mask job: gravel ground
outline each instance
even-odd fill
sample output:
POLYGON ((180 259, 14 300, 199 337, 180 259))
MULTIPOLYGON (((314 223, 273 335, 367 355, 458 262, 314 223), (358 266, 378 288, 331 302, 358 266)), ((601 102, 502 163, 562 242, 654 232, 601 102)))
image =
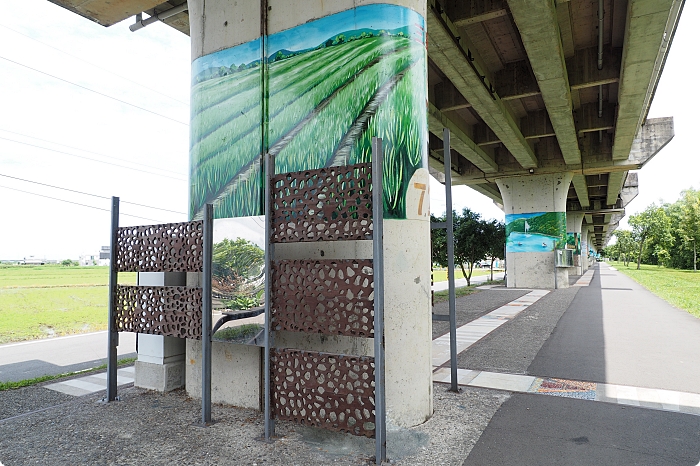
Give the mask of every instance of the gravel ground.
MULTIPOLYGON (((500 327, 486 336, 466 350, 458 355, 458 368, 480 370, 521 374, 526 374, 527 370, 539 351, 553 331, 562 315, 567 309, 580 288, 574 287, 552 291, 522 312, 513 320, 500 327)), ((487 293, 491 296, 496 291, 487 293)))
MULTIPOLYGON (((83 464, 128 465, 192 464, 197 465, 304 465, 317 464, 362 465, 373 464, 374 440, 312 429, 282 421, 277 423, 277 440, 269 444, 258 440, 263 430, 262 415, 256 411, 220 405, 213 405, 212 415, 216 422, 209 428, 197 427, 200 416, 200 401, 189 398, 183 390, 163 394, 132 387, 120 389, 120 401, 108 404, 101 401, 103 393, 76 398, 51 391, 39 386, 0 392, 0 464, 7 466, 32 464, 71 465, 83 464)), ((494 414, 510 396, 504 392, 468 387, 456 394, 448 392, 446 384, 434 384, 434 416, 424 424, 410 429, 388 430, 388 454, 393 465, 462 465, 494 414)), ((579 289, 555 290, 459 356, 459 366, 464 368, 524 373, 579 289)), ((458 325, 462 325, 525 294, 527 290, 494 289, 477 293, 457 300, 458 325)), ((447 322, 433 322, 433 336, 437 337, 449 331, 447 322)), ((448 303, 439 303, 433 311, 447 314, 448 303)))
MULTIPOLYGON (((530 290, 508 290, 504 288, 497 288, 490 290, 481 290, 467 296, 456 299, 456 316, 457 328, 475 319, 528 293, 530 290)), ((433 321, 433 339, 450 332, 449 331, 449 322, 445 321, 433 321)), ((433 313, 447 315, 449 314, 449 302, 437 303, 433 308, 433 313)))
MULTIPOLYGON (((195 426, 200 416, 200 401, 188 398, 182 389, 164 394, 132 387, 120 390, 121 400, 108 404, 100 401, 103 394, 84 396, 50 409, 0 420, 0 462, 6 466, 35 464, 72 465, 84 464, 129 465, 191 464, 196 465, 301 465, 320 464, 361 465, 372 464, 373 440, 356 438, 348 435, 323 433, 287 422, 277 422, 278 439, 270 444, 257 440, 263 429, 262 415, 256 411, 217 405, 213 406, 212 415, 216 422, 209 429, 195 426)), ((469 388, 458 394, 447 392, 446 385, 435 384, 435 416, 419 427, 388 432, 389 455, 393 464, 402 465, 428 464, 435 465, 461 465, 495 412, 509 396, 502 393, 481 389, 469 388)), ((18 391, 0 392, 0 406, 17 396, 18 391)), ((36 385, 23 391, 25 395, 30 391, 43 392, 31 396, 40 398, 50 391, 36 385)))
POLYGON ((8 390, 0 392, 0 422, 4 419, 32 411, 36 411, 63 403, 75 401, 75 397, 43 388, 39 391, 36 386, 33 387, 26 387, 13 390, 8 390))

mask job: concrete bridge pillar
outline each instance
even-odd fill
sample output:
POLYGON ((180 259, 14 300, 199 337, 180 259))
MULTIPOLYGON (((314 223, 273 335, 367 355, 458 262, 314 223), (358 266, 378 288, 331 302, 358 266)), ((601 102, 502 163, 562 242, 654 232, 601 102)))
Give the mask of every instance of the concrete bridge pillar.
MULTIPOLYGON (((219 225, 264 213, 261 155, 268 151, 273 155, 277 174, 371 161, 371 138, 376 135, 385 141, 384 177, 386 394, 388 426, 416 426, 432 416, 432 387, 430 274, 429 178, 427 167, 427 70, 425 24, 426 0, 347 0, 290 2, 286 0, 247 1, 213 0, 188 0, 192 50, 192 98, 190 152, 190 215, 197 219, 205 203, 214 203, 215 243, 219 225)), ((370 356, 374 347, 369 339, 275 332, 277 346, 370 356)), ((345 241, 352 244, 313 242, 275 246, 276 259, 371 258, 371 245, 345 241)), ((188 362, 197 358, 190 347, 198 342, 189 342, 188 362)), ((232 364, 230 371, 241 370, 232 364)))
POLYGON ((585 215, 581 213, 567 212, 567 248, 574 249, 574 266, 568 270, 574 275, 580 275, 583 273, 582 258, 582 233, 581 229, 584 216, 585 215))
POLYGON ((588 270, 589 266, 589 259, 588 255, 589 247, 589 225, 582 225, 581 230, 581 255, 582 273, 584 273, 588 270))
POLYGON ((566 198, 573 175, 570 172, 550 175, 535 175, 524 177, 496 179, 504 204, 507 239, 506 248, 507 286, 522 288, 568 288, 568 268, 555 268, 554 248, 565 248, 567 231, 566 208, 566 198))

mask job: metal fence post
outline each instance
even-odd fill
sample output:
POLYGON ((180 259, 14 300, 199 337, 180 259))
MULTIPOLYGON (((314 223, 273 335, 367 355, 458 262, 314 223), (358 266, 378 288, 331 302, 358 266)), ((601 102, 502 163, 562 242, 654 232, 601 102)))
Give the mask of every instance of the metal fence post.
POLYGON ((373 224, 373 264, 374 286, 374 350, 375 372, 375 410, 376 464, 380 464, 386 460, 386 407, 384 378, 385 359, 384 316, 384 266, 383 233, 383 153, 382 138, 372 137, 372 170, 373 224))
POLYGON ((450 391, 458 392, 457 367, 456 319, 455 275, 454 256, 454 233, 451 184, 451 157, 450 130, 447 128, 443 128, 443 149, 445 180, 446 208, 446 235, 448 266, 449 306, 450 338, 450 352, 451 384, 450 391))
POLYGON ((271 154, 267 150, 265 153, 264 173, 265 215, 265 309, 264 336, 264 393, 263 408, 265 421, 264 432, 264 439, 269 440, 274 434, 275 428, 271 410, 271 351, 272 337, 271 333, 272 329, 271 324, 271 278, 272 263, 274 255, 274 246, 271 240, 272 214, 272 198, 273 194, 272 189, 271 182, 274 172, 274 162, 271 154))
POLYGON ((207 425, 211 423, 211 388, 212 366, 212 260, 213 238, 213 204, 206 204, 203 225, 203 255, 202 304, 202 424, 207 425))
POLYGON ((557 241, 553 240, 553 244, 554 262, 554 289, 558 289, 557 269, 557 255, 556 242, 557 241))
POLYGON ((119 343, 119 336, 118 329, 115 328, 115 295, 118 278, 116 262, 116 249, 118 246, 117 234, 119 226, 119 197, 112 197, 111 217, 110 254, 109 295, 108 302, 108 342, 107 373, 107 401, 110 402, 116 400, 117 392, 117 347, 119 343))

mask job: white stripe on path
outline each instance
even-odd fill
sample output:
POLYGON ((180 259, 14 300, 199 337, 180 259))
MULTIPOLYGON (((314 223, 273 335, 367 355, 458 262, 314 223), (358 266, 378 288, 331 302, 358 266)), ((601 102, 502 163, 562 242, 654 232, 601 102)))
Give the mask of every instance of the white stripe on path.
MULTIPOLYGON (((700 394, 602 383, 577 381, 562 379, 513 374, 458 369, 458 385, 476 387, 523 393, 528 393, 573 398, 630 406, 696 415, 700 415, 700 394)), ((449 368, 443 367, 434 372, 433 377, 434 382, 449 384, 451 375, 449 368)))
POLYGON ((581 276, 573 286, 589 286, 594 274, 594 270, 590 269, 581 276))

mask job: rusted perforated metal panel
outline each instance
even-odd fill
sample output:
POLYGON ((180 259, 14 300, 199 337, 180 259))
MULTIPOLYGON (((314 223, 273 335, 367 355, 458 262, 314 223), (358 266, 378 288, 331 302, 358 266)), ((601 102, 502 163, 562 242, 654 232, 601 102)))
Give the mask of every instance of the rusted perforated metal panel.
POLYGON ((317 261, 295 260, 285 260, 274 263, 272 271, 271 285, 272 306, 272 331, 282 330, 333 335, 345 335, 359 337, 374 337, 373 271, 371 260, 321 260, 317 261))
POLYGON ((371 164, 358 164, 349 166, 332 167, 278 175, 272 178, 272 211, 271 216, 272 228, 270 240, 274 243, 329 240, 363 240, 372 238, 371 164))
POLYGON ((274 417, 278 419, 291 420, 304 425, 369 437, 374 437, 375 427, 374 396, 374 359, 369 357, 345 356, 289 349, 274 349, 271 354, 272 401, 274 417))
POLYGON ((202 272, 203 256, 203 221, 119 228, 117 232, 117 242, 115 267, 118 272, 136 271, 143 272, 202 272))
POLYGON ((182 338, 201 339, 202 329, 202 289, 177 286, 160 287, 130 286, 117 285, 115 292, 115 331, 122 332, 144 333, 182 338))

